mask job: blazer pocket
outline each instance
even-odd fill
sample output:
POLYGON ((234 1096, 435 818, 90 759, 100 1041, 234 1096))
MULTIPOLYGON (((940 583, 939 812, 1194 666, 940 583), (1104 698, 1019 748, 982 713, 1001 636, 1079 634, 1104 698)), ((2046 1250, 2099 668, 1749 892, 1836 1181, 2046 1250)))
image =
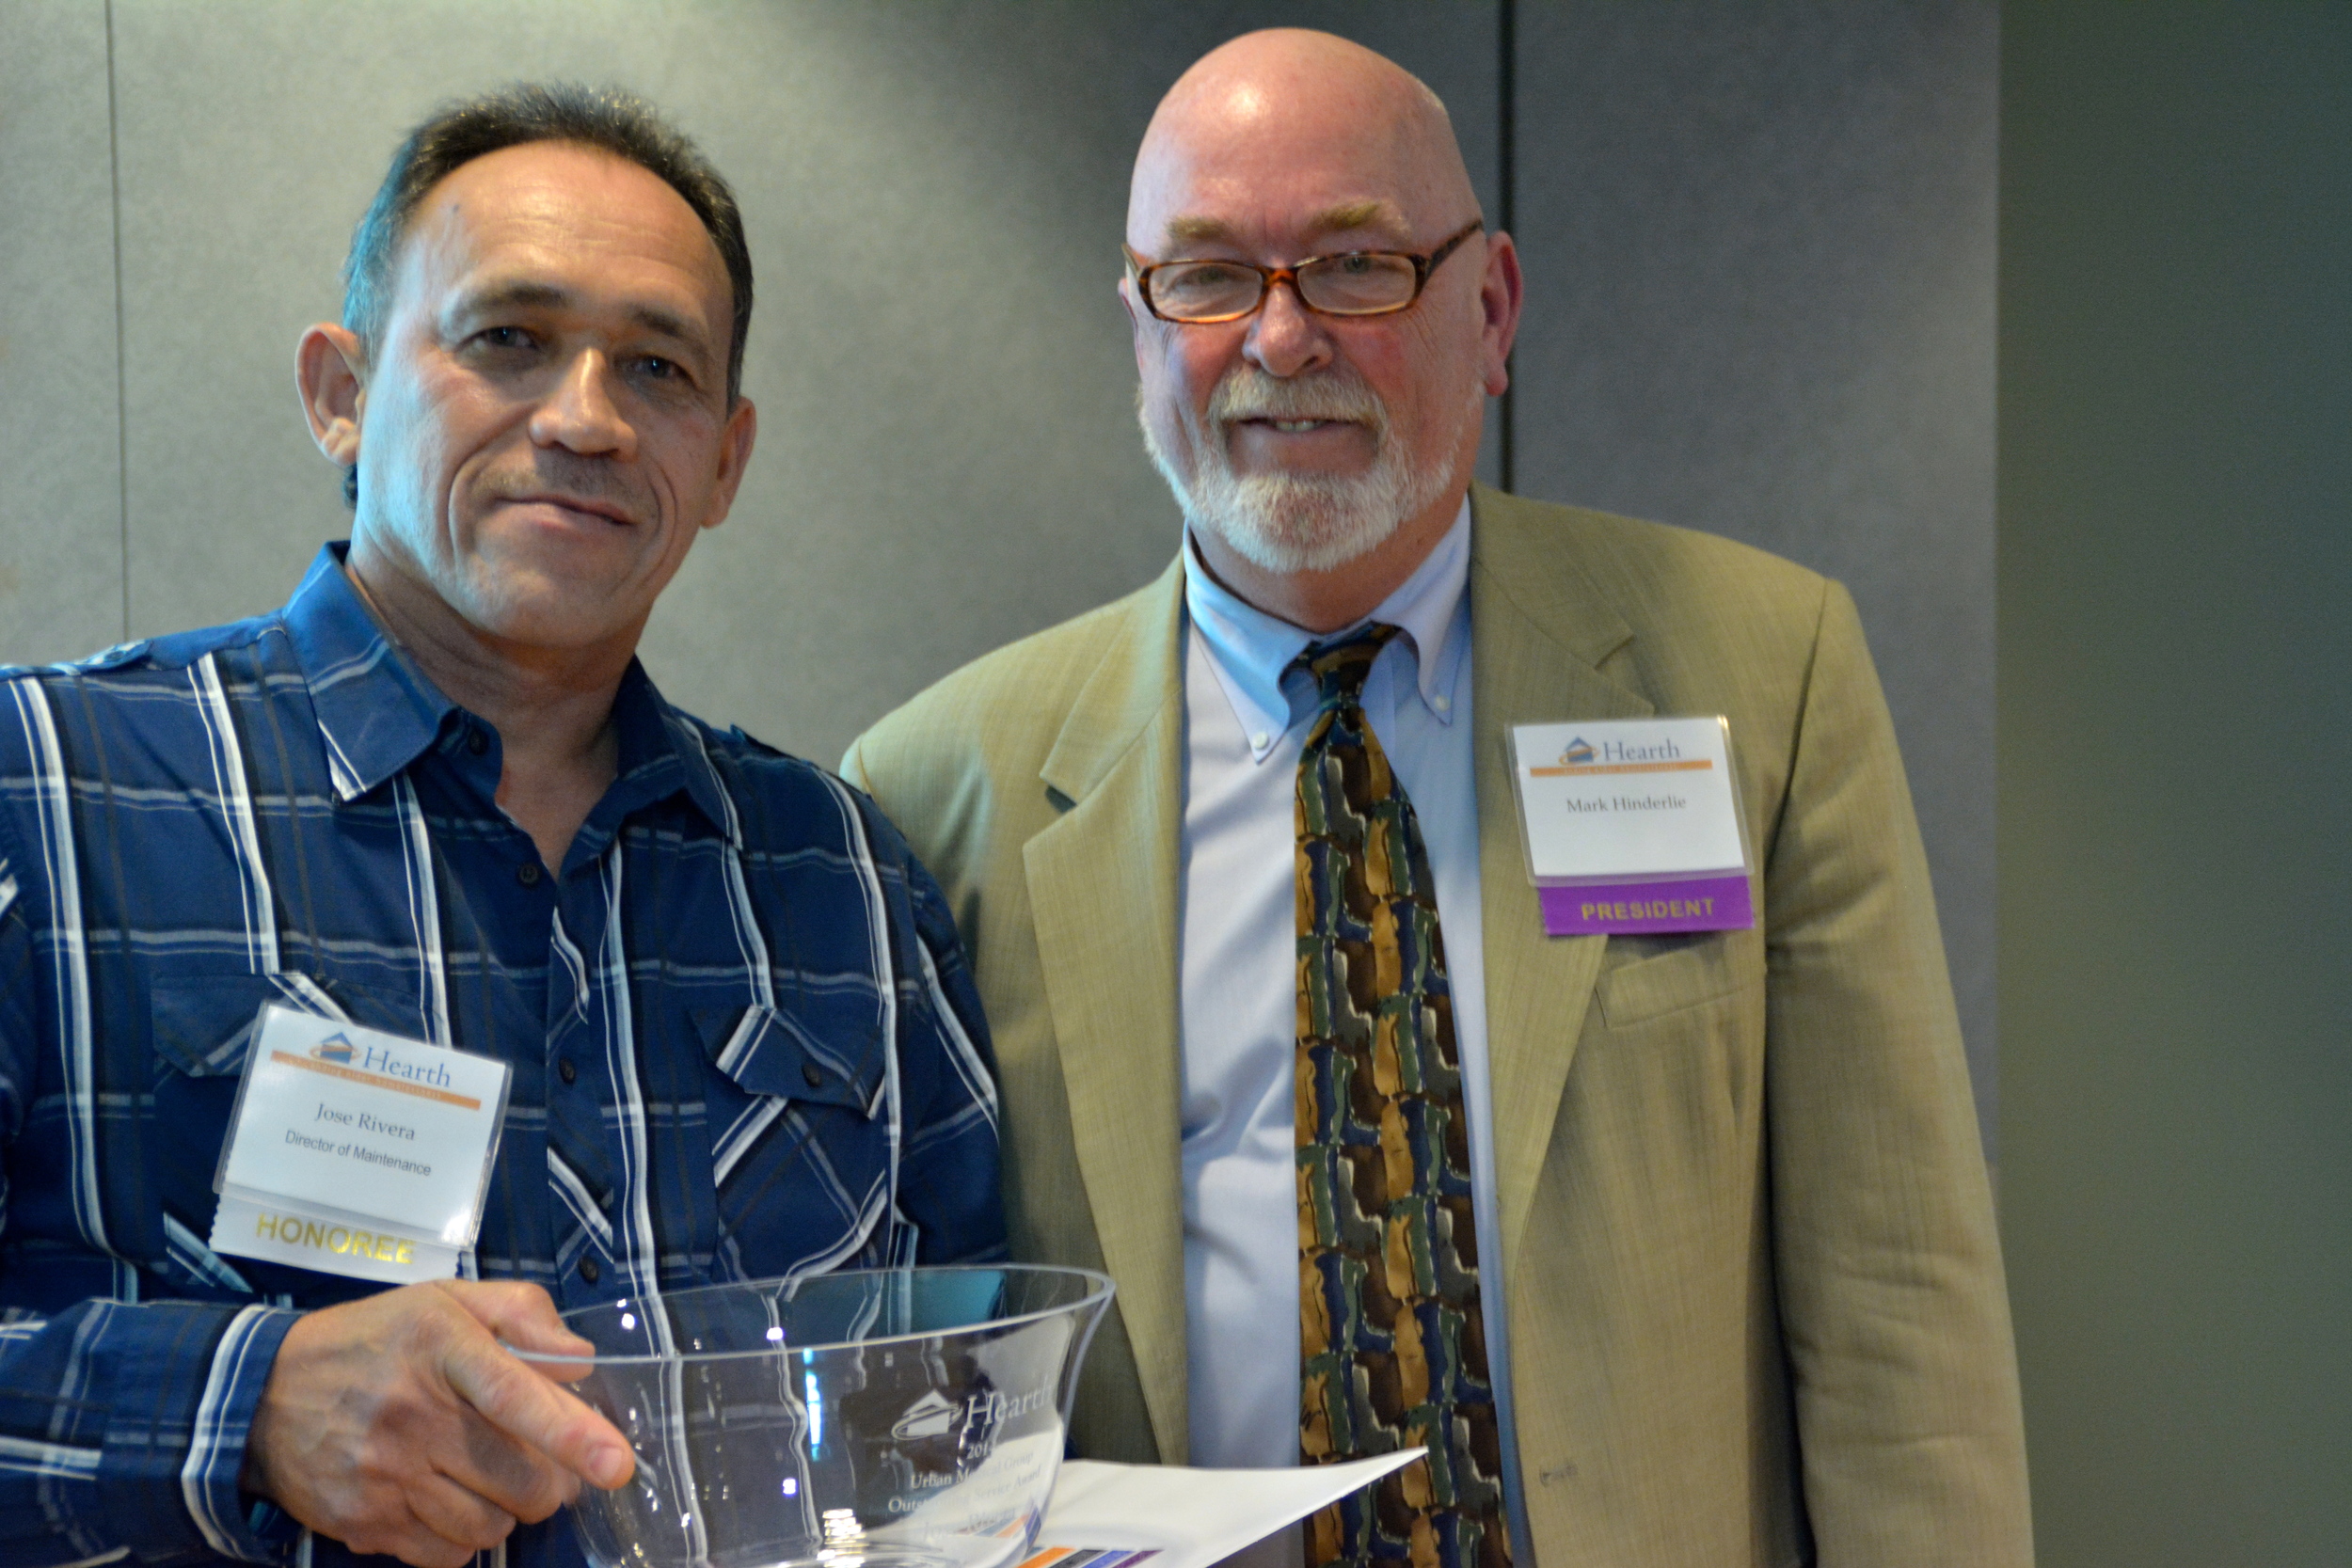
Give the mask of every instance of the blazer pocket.
POLYGON ((1683 938, 1611 938, 1613 948, 1634 942, 1667 945, 1602 971, 1597 988, 1602 1017, 1611 1029, 1625 1028, 1668 1014, 1730 997, 1761 978, 1746 973, 1740 959, 1741 946, 1729 940, 1744 933, 1720 932, 1683 938))

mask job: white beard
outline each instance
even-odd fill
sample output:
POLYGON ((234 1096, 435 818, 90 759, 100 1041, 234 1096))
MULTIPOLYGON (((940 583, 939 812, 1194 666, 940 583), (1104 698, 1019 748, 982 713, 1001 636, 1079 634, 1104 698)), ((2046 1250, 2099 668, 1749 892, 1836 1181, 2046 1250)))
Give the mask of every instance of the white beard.
MULTIPOLYGON (((1245 362, 1227 374, 1213 393, 1205 423, 1184 407, 1176 411, 1195 470, 1188 483, 1156 428, 1140 389, 1136 409, 1148 453, 1195 530, 1213 531, 1245 560, 1272 574, 1327 571, 1368 554, 1442 495, 1454 476, 1444 468, 1418 472, 1392 435, 1387 409, 1353 370, 1335 369, 1295 379, 1277 378, 1245 362), (1225 433, 1232 422, 1248 418, 1347 420, 1364 424, 1375 437, 1375 454, 1372 467, 1358 475, 1273 473, 1240 475, 1232 467, 1225 433)), ((1454 451, 1467 423, 1483 406, 1483 388, 1473 388, 1444 449, 1454 451)))

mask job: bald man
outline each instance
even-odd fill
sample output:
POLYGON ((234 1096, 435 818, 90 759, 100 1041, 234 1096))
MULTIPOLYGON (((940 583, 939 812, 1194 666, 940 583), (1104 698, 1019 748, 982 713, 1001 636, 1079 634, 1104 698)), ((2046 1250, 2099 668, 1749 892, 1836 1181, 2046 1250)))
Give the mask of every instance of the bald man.
POLYGON ((1706 535, 1520 500, 1470 483, 1486 398, 1504 389, 1522 283, 1511 239, 1485 229, 1442 104, 1394 64, 1328 35, 1279 30, 1242 37, 1196 64, 1159 105, 1135 166, 1120 294, 1132 320, 1144 440, 1187 518, 1180 555, 1151 587, 960 671, 872 729, 844 761, 942 879, 971 954, 1000 1051, 1009 1222, 1020 1256, 1107 1268, 1120 1294, 1086 1370, 1074 1436, 1090 1456, 1218 1465, 1283 1465, 1425 1446, 1425 1458, 1258 1551, 1266 1561, 1566 1564, 2025 1563, 2031 1556, 2014 1360, 1991 1204, 1924 861, 1886 712, 1846 592, 1793 565, 1706 535), (1547 936, 1504 764, 1510 725, 1656 715, 1724 715, 1754 863, 1751 929, 1547 936))

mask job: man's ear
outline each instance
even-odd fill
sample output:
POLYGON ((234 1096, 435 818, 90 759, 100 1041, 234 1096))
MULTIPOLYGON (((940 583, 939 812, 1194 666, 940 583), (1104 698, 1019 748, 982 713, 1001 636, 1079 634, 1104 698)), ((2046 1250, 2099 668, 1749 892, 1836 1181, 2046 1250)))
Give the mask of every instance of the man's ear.
POLYGON ((756 411, 750 399, 738 397, 723 430, 720 468, 710 508, 700 525, 705 529, 716 528, 726 518, 748 465, 756 438, 756 411))
POLYGON ((328 459, 347 468, 357 465, 365 396, 366 359, 364 346, 357 335, 336 324, 319 323, 305 330, 297 348, 297 388, 313 439, 328 459))
POLYGON ((1515 245, 1509 235, 1499 230, 1487 235, 1487 264, 1480 285, 1480 304, 1486 391, 1498 397, 1509 387, 1509 359, 1524 299, 1524 283, 1515 245))
POLYGON ((1134 346, 1139 374, 1145 370, 1144 358, 1146 324, 1155 319, 1142 307, 1136 293, 1132 277, 1122 275, 1116 287, 1121 302, 1130 319, 1134 346))

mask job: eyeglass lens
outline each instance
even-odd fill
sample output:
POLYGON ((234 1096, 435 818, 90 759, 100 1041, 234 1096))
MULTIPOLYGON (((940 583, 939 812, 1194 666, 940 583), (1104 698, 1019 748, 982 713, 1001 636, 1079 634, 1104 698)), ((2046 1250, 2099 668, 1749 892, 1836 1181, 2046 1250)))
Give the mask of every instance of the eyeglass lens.
MULTIPOLYGON (((1314 260, 1295 274, 1300 300, 1315 309, 1336 314, 1377 313, 1400 309, 1412 302, 1417 287, 1417 272, 1411 260, 1398 254, 1361 253, 1314 260)), ((1155 268, 1150 278, 1151 303, 1161 314, 1179 320, 1208 320, 1244 315, 1256 307, 1265 286, 1265 277, 1252 266, 1204 260, 1155 268)))

